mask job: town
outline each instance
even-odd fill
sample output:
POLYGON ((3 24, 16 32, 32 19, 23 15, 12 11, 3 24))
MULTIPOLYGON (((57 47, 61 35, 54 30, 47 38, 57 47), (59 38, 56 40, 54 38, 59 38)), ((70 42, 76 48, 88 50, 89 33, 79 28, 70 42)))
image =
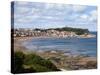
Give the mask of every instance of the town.
POLYGON ((61 29, 59 30, 59 29, 31 29, 31 28, 27 28, 26 30, 25 28, 14 29, 13 32, 12 32, 14 37, 56 37, 56 38, 61 38, 61 37, 64 38, 65 37, 66 38, 66 37, 70 37, 71 38, 71 37, 77 37, 78 38, 82 37, 82 38, 87 38, 87 37, 90 38, 90 37, 94 37, 95 35, 91 34, 90 33, 84 30, 84 31, 82 29, 79 30, 79 29, 74 29, 72 30, 72 29, 68 30, 68 27, 67 30, 64 30, 64 29, 62 30, 61 29), (76 32, 76 30, 78 31, 76 32), (74 30, 74 31, 73 31, 74 30), (14 32, 14 33, 13 33, 14 32), (80 34, 79 34, 80 33, 80 34))

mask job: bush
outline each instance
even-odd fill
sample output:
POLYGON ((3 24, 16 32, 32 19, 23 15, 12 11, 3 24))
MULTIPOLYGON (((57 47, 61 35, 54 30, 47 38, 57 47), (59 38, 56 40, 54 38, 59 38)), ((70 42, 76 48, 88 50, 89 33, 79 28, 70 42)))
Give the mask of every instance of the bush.
POLYGON ((41 72, 54 71, 61 71, 58 69, 57 68, 51 61, 44 59, 37 55, 33 53, 29 54, 24 54, 23 52, 17 51, 19 52, 15 52, 14 55, 14 73, 26 73, 37 72, 41 72))
POLYGON ((21 52, 15 52, 14 55, 14 71, 15 73, 19 73, 22 72, 23 68, 23 66, 22 66, 24 62, 23 60, 24 58, 24 54, 21 52))
POLYGON ((41 57, 34 54, 27 54, 24 61, 25 63, 25 65, 32 65, 34 69, 35 67, 36 71, 41 71, 39 72, 44 71, 57 71, 58 70, 56 66, 50 61, 42 58, 41 57))

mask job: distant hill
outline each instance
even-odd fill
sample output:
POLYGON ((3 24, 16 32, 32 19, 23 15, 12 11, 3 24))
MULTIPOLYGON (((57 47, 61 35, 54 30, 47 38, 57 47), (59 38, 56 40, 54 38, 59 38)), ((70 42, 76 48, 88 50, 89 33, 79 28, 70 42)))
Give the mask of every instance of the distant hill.
POLYGON ((55 28, 43 29, 36 28, 35 30, 38 31, 38 30, 43 31, 53 30, 62 31, 67 31, 74 32, 78 35, 81 35, 85 33, 89 33, 89 30, 88 29, 76 28, 68 27, 65 27, 61 28, 55 28))

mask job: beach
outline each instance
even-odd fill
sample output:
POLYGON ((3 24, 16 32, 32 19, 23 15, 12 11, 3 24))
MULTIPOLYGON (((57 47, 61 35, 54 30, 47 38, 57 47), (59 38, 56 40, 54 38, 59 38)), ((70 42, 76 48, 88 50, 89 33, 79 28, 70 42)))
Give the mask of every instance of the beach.
POLYGON ((96 69, 97 67, 97 57, 91 57, 93 56, 89 57, 91 56, 78 55, 74 56, 74 55, 67 54, 67 55, 62 51, 58 50, 60 51, 54 50, 47 51, 49 50, 45 51, 40 51, 42 50, 38 51, 34 50, 32 51, 27 48, 23 45, 23 42, 29 41, 35 38, 31 37, 16 37, 18 38, 14 38, 14 51, 18 51, 18 50, 23 52, 26 53, 31 53, 29 52, 34 53, 45 59, 49 59, 52 63, 56 65, 57 68, 64 70, 74 70, 89 69, 96 69))

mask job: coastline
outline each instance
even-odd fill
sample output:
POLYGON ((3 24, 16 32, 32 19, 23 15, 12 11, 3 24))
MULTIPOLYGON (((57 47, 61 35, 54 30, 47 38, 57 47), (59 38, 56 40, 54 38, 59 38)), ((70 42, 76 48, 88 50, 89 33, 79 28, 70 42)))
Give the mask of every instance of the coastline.
MULTIPOLYGON (((80 55, 81 56, 77 55, 79 56, 68 55, 64 55, 64 52, 60 51, 53 50, 49 51, 41 51, 43 52, 39 51, 32 51, 28 50, 25 46, 21 45, 24 43, 22 42, 28 41, 34 39, 33 37, 22 37, 18 38, 13 39, 15 40, 14 45, 14 51, 21 51, 25 53, 31 53, 29 52, 34 53, 45 59, 48 59, 54 63, 59 69, 66 70, 82 69, 87 69, 86 65, 90 63, 91 62, 93 62, 93 66, 95 64, 96 66, 97 62, 97 58, 96 57, 92 57, 80 55)), ((97 67, 91 67, 95 69, 97 67)))
POLYGON ((24 51, 28 51, 28 50, 24 45, 23 47, 23 42, 27 41, 32 39, 32 37, 17 37, 19 38, 14 38, 14 51, 19 51, 17 50, 21 51, 20 50, 24 52, 24 51))
POLYGON ((25 36, 21 37, 23 36, 19 37, 15 37, 14 35, 14 40, 18 40, 22 41, 34 39, 38 38, 42 39, 43 38, 93 38, 97 36, 94 34, 87 34, 89 35, 82 34, 84 35, 79 35, 76 37, 70 37, 62 36, 64 37, 60 36, 59 37, 55 36, 25 36))

